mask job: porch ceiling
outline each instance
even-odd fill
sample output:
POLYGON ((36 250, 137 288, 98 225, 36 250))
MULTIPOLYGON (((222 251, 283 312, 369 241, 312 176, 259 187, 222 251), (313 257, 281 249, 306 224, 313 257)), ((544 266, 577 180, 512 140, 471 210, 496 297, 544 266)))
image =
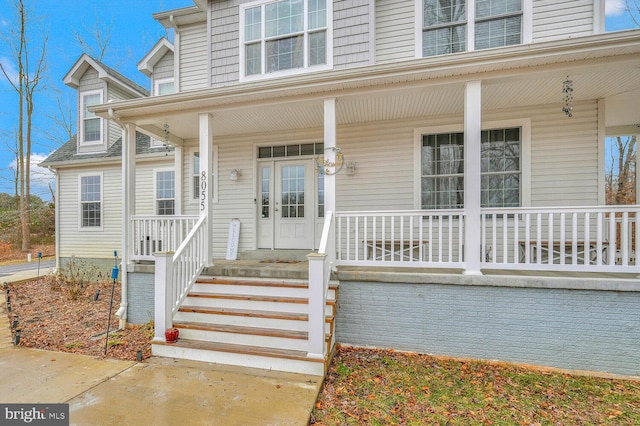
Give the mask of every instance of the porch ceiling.
MULTIPOLYGON (((209 112, 214 116, 214 133, 219 136, 283 131, 323 127, 323 98, 337 97, 337 125, 387 120, 462 114, 464 107, 464 85, 466 81, 482 80, 482 111, 510 109, 533 105, 556 104, 560 107, 563 100, 562 83, 568 76, 573 82, 574 102, 623 96, 635 96, 640 90, 640 31, 623 37, 624 41, 604 52, 598 44, 564 52, 555 45, 549 45, 544 55, 534 51, 534 45, 517 47, 511 52, 475 52, 475 62, 453 54, 449 65, 422 60, 408 61, 402 65, 390 64, 337 72, 341 79, 331 80, 323 75, 311 75, 292 79, 289 85, 280 80, 247 84, 241 87, 229 87, 175 95, 175 102, 167 103, 170 99, 147 100, 115 106, 117 115, 140 126, 154 126, 160 130, 165 122, 170 125, 171 133, 184 140, 198 138, 198 113, 209 112)), ((628 111, 627 124, 640 124, 640 112, 628 111)))

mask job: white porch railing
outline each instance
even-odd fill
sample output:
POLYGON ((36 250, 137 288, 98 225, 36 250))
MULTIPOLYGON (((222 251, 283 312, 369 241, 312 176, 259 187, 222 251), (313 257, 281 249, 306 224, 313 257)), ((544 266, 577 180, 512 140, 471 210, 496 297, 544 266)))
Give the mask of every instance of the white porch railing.
POLYGON ((312 253, 307 256, 309 267, 309 306, 308 329, 308 340, 309 344, 308 355, 310 357, 324 359, 327 354, 329 349, 326 344, 325 335, 325 309, 328 293, 330 276, 332 268, 335 263, 333 238, 329 237, 334 234, 334 229, 333 212, 328 211, 325 215, 325 219, 319 248, 317 253, 312 253))
POLYGON ((153 254, 156 252, 176 251, 178 247, 185 239, 200 217, 196 216, 142 216, 138 215, 131 218, 131 241, 130 243, 132 260, 154 260, 153 254))
POLYGON ((572 207, 497 209, 483 209, 481 219, 482 237, 483 268, 561 271, 607 272, 638 272, 636 265, 636 251, 640 236, 635 230, 640 206, 604 206, 602 207, 572 207))
POLYGON ((465 269, 464 249, 467 243, 481 248, 480 269, 534 270, 586 272, 640 272, 640 268, 636 265, 636 247, 640 247, 640 233, 636 233, 637 219, 640 215, 640 206, 615 206, 481 209, 481 228, 465 236, 466 214, 461 210, 426 210, 404 211, 336 212, 336 265, 446 268, 465 269))
POLYGON ((463 264, 465 213, 460 210, 418 210, 414 211, 336 212, 337 240, 337 264, 359 266, 394 266, 462 268, 463 264))
POLYGON ((175 252, 162 252, 156 253, 155 278, 155 340, 164 341, 164 331, 172 326, 173 317, 179 307, 207 263, 206 254, 206 246, 209 240, 206 235, 206 216, 202 216, 191 230, 184 241, 180 245, 175 252))

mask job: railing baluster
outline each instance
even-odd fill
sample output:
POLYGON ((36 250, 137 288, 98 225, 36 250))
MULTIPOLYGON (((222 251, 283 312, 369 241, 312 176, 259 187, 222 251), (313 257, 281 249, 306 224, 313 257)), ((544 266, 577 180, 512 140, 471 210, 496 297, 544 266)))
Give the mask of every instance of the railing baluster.
POLYGON ((548 254, 548 264, 553 264, 554 262, 553 256, 554 250, 554 224, 553 213, 549 213, 548 216, 548 239, 549 243, 548 254))
POLYGON ((621 246, 622 266, 628 266, 629 262, 628 263, 629 257, 629 245, 628 222, 628 212, 624 211, 622 215, 621 232, 620 230, 621 238, 621 246))

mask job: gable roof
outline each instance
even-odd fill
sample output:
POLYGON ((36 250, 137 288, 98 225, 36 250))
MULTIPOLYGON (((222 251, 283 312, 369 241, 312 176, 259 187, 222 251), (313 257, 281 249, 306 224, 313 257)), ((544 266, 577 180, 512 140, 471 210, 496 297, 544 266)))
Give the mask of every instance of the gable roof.
POLYGON ((63 82, 76 90, 79 86, 80 79, 89 68, 95 69, 98 73, 99 78, 116 85, 121 89, 135 97, 145 97, 149 96, 149 91, 121 74, 85 53, 83 53, 69 71, 63 78, 63 82))
MULTIPOLYGON (((94 153, 78 154, 77 149, 76 135, 51 154, 43 161, 39 165, 43 167, 53 167, 79 165, 94 163, 98 162, 102 164, 106 161, 111 160, 116 162, 120 161, 122 150, 122 138, 117 139, 107 151, 94 153)), ((150 137, 140 132, 136 132, 136 155, 159 153, 165 152, 163 148, 155 147, 150 146, 150 137)), ((171 146, 170 151, 175 150, 171 146)))
POLYGON ((140 71, 151 78, 154 66, 163 58, 165 54, 169 52, 169 51, 174 52, 174 45, 167 39, 163 37, 156 44, 146 56, 139 62, 137 66, 140 71))

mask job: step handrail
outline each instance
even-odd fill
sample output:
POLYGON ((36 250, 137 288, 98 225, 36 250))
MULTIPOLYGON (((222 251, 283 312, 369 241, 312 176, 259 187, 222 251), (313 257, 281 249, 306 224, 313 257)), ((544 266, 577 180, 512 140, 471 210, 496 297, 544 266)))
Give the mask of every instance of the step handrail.
POLYGON ((186 297, 188 293, 207 263, 205 246, 208 242, 206 235, 206 216, 201 216, 185 239, 179 246, 175 253, 171 252, 161 252, 155 254, 156 261, 155 276, 155 333, 154 340, 163 342, 165 330, 173 326, 173 317, 186 297))

